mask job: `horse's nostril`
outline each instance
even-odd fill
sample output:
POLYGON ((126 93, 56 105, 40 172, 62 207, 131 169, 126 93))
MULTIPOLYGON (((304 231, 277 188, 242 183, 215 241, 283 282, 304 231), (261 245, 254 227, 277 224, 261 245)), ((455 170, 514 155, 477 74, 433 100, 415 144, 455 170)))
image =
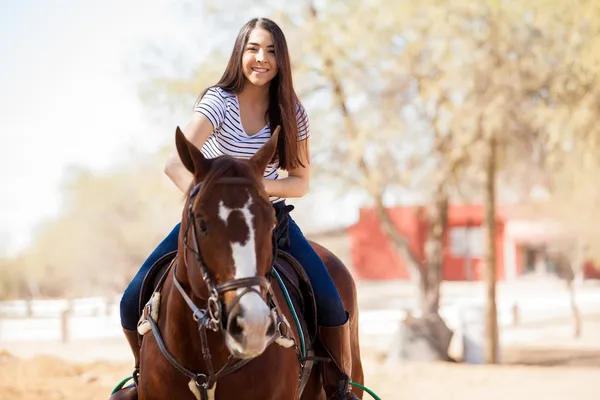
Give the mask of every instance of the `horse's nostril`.
POLYGON ((240 323, 241 315, 237 315, 232 318, 231 318, 229 323, 228 330, 230 334, 231 335, 235 337, 241 335, 243 332, 243 328, 240 323))

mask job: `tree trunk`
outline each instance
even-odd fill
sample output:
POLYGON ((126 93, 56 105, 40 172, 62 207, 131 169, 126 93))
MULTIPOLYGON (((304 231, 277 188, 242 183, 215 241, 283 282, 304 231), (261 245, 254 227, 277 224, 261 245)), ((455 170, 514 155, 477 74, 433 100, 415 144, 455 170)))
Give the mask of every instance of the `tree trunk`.
POLYGON ((25 282, 27 286, 29 293, 29 298, 35 299, 41 297, 41 291, 40 287, 38 283, 38 279, 34 278, 30 276, 25 276, 25 282))
POLYGON ((484 349, 484 357, 486 362, 490 364, 496 364, 498 361, 498 329, 496 299, 496 208, 495 200, 496 192, 495 184, 496 170, 497 145, 496 137, 491 137, 488 142, 489 148, 489 154, 486 161, 485 174, 485 215, 486 239, 486 252, 485 257, 486 263, 486 323, 484 349))
POLYGON ((565 253, 561 252, 556 257, 556 264, 558 268, 558 275, 565 281, 569 295, 569 301, 573 319, 573 330, 574 338, 578 339, 581 335, 581 330, 582 326, 581 315, 576 299, 576 287, 575 283, 576 275, 576 270, 580 268, 575 265, 579 265, 581 258, 579 254, 573 258, 565 253))
MULTIPOLYGON (((422 276, 423 274, 421 263, 410 247, 410 244, 407 239, 398 230, 391 219, 383 202, 381 196, 377 196, 375 200, 376 207, 381 225, 385 235, 391 242, 394 248, 406 263, 411 281, 421 289, 422 276)), ((421 292, 421 299, 423 296, 421 292)))
POLYGON ((438 184, 436 190, 433 203, 429 209, 429 230, 425 248, 425 267, 422 272, 421 277, 421 293, 422 297, 421 302, 422 311, 424 315, 433 314, 438 314, 440 298, 440 288, 442 281, 443 262, 444 252, 444 238, 448 222, 448 197, 443 184, 438 184))
POLYGON ((574 280, 567 280, 566 282, 569 293, 570 305, 572 311, 574 327, 574 338, 579 339, 581 336, 581 326, 582 328, 581 314, 576 300, 574 280))

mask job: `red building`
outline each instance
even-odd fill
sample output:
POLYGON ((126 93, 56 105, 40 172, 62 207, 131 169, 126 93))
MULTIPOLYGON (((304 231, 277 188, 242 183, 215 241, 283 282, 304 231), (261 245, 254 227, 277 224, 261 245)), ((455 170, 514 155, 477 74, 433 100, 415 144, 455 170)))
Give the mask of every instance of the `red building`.
MULTIPOLYGON (((561 234, 559 228, 547 222, 527 221, 509 217, 507 208, 499 207, 496 219, 496 228, 497 276, 498 280, 513 279, 520 275, 538 270, 540 257, 543 246, 561 234)), ((448 227, 444 240, 444 254, 443 279, 452 281, 467 280, 482 280, 484 272, 484 264, 485 232, 483 226, 484 210, 482 205, 450 205, 448 227)), ((405 264, 383 232, 375 209, 361 209, 358 222, 348 230, 353 268, 357 278, 371 280, 408 279, 408 271, 405 264)), ((394 207, 387 210, 395 225, 408 240, 412 251, 419 259, 423 260, 428 230, 427 214, 425 207, 394 207)), ((586 268, 586 278, 600 276, 589 264, 586 268)))

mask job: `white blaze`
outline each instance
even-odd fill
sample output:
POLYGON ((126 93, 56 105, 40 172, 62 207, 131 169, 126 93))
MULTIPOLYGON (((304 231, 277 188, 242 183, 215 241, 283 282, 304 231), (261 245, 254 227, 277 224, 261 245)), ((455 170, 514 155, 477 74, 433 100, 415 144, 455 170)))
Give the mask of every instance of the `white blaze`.
POLYGON ((255 276, 257 271, 256 263, 255 240, 255 234, 253 222, 254 217, 250 211, 250 207, 252 203, 252 198, 250 197, 242 208, 229 208, 221 201, 219 205, 219 215, 226 225, 230 214, 235 211, 241 212, 243 216, 249 232, 246 242, 242 243, 237 242, 231 243, 232 248, 233 260, 235 268, 235 279, 239 278, 255 276))
MULTIPOLYGON (((235 211, 241 212, 248 228, 248 235, 247 239, 244 243, 234 242, 231 243, 233 260, 235 271, 235 279, 257 276, 257 262, 255 240, 254 217, 250 210, 252 203, 252 197, 250 196, 242 208, 229 208, 221 201, 219 205, 219 217, 227 224, 229 215, 235 211)), ((260 296, 252 291, 242 296, 239 304, 243 310, 243 319, 238 319, 239 324, 248 338, 251 336, 262 337, 266 334, 266 329, 270 316, 269 308, 260 296)), ((237 289, 238 296, 244 289, 237 289)))

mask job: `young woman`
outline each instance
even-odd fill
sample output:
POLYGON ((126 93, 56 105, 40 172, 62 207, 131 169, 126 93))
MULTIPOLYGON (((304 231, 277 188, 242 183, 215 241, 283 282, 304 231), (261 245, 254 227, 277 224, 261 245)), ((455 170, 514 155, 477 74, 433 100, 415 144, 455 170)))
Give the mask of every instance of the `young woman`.
MULTIPOLYGON (((281 126, 276 160, 267 167, 263 183, 278 214, 285 205, 284 199, 304 196, 308 192, 310 172, 309 146, 310 134, 308 117, 294 90, 289 54, 285 37, 278 25, 269 19, 261 18, 248 21, 240 31, 226 69, 219 82, 205 91, 197 104, 190 122, 184 130, 186 137, 200 149, 206 157, 213 158, 225 154, 237 157, 250 157, 270 138, 273 127, 281 126), (278 178, 278 167, 288 171, 288 177, 278 178)), ((347 386, 351 363, 347 315, 337 290, 324 264, 304 236, 294 220, 289 217, 289 250, 305 268, 314 289, 317 304, 320 338, 332 357, 334 362, 324 363, 324 386, 328 398, 356 399, 347 386)), ((136 327, 139 318, 138 301, 144 277, 151 265, 168 252, 177 250, 179 223, 144 263, 126 290, 121 301, 121 313, 122 325, 137 362, 139 352, 136 327)), ((182 192, 186 192, 193 179, 174 151, 166 163, 165 173, 182 192)))

